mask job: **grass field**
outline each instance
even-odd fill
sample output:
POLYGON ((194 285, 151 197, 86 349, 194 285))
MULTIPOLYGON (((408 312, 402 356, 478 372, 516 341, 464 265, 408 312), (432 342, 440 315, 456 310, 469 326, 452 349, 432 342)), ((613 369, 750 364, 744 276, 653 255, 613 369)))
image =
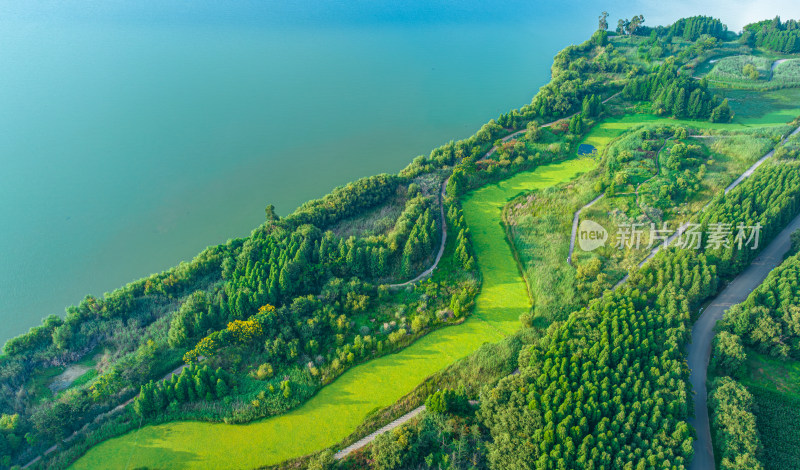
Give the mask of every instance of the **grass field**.
POLYGON ((735 114, 733 123, 746 127, 756 126, 777 125, 788 123, 800 114, 800 88, 790 88, 763 92, 748 90, 717 89, 713 91, 728 99, 731 107, 735 114))
POLYGON ((761 460, 766 470, 783 470, 800 469, 800 362, 791 360, 786 361, 772 358, 748 349, 747 376, 741 381, 753 395, 757 406, 755 411, 757 427, 764 450, 761 460))
MULTIPOLYGON (((579 208, 599 194, 593 188, 597 175, 592 171, 581 177, 557 188, 553 187, 527 194, 517 199, 509 206, 506 216, 516 250, 519 255, 534 301, 534 314, 537 323, 543 319, 564 319, 576 306, 575 269, 566 262, 568 253, 573 214, 579 208)), ((640 124, 639 121, 610 119, 594 126, 579 144, 595 147, 599 159, 609 143, 632 127, 640 124)))
POLYGON ((245 425, 230 425, 218 423, 180 422, 151 426, 105 442, 95 447, 73 465, 75 469, 140 467, 181 469, 192 468, 248 468, 271 464, 312 452, 339 442, 357 427, 371 410, 389 405, 410 391, 426 377, 474 351, 485 342, 493 342, 519 329, 518 316, 530 308, 526 291, 500 223, 500 208, 519 193, 558 184, 595 167, 592 159, 579 159, 542 167, 532 172, 522 173, 498 184, 487 186, 468 195, 464 202, 465 217, 471 229, 478 263, 483 277, 483 288, 477 299, 475 312, 463 324, 434 331, 401 351, 353 368, 297 409, 284 415, 245 425))

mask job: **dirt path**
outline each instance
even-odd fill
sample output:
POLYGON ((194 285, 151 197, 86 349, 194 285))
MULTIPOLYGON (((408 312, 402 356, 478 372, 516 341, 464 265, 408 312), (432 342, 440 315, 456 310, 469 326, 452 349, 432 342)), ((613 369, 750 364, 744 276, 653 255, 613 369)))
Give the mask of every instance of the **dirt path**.
MULTIPOLYGON (((655 247, 651 251, 637 266, 642 267, 645 263, 654 257, 663 246, 669 246, 675 240, 685 232, 689 225, 688 221, 679 227, 674 233, 667 238, 666 242, 655 247)), ((725 189, 724 192, 726 194, 736 187, 748 177, 763 163, 774 155, 775 150, 773 149, 766 154, 749 168, 725 189)), ((791 137, 800 133, 800 127, 798 127, 784 138, 776 147, 786 142, 791 137)), ((625 282, 629 277, 627 274, 613 287, 616 288, 625 282)), ((713 201, 709 201, 698 213, 703 212, 713 201)))
MULTIPOLYGON (((745 179, 751 175, 762 163, 774 155, 774 149, 773 149, 756 162, 749 168, 738 178, 725 189, 726 194, 731 190, 737 186, 745 179)), ((800 131, 800 126, 781 141, 781 144, 785 143, 789 138, 799 133, 800 131)))
POLYGON ((774 72, 777 66, 784 62, 785 62, 790 59, 778 59, 773 62, 773 63, 770 70, 773 75, 774 73, 774 72))
POLYGON ((441 231, 441 240, 438 252, 432 265, 424 271, 414 278, 403 283, 387 285, 390 288, 397 288, 406 286, 417 282, 429 276, 434 271, 442 257, 445 249, 447 236, 447 226, 444 208, 444 202, 446 187, 449 177, 441 184, 441 188, 439 196, 441 231))
MULTIPOLYGON (((338 451, 334 456, 335 460, 340 460, 355 451, 365 446, 375 440, 379 435, 392 430, 407 422, 417 416, 423 411, 424 411, 426 406, 422 405, 389 423, 376 431, 368 435, 342 450, 338 451)), ((480 403, 475 400, 470 400, 469 402, 471 406, 476 406, 480 403)), ((513 373, 517 374, 518 370, 513 373)))
POLYGON ((380 435, 386 432, 394 429, 407 422, 421 413, 425 408, 424 404, 416 408, 410 412, 400 417, 372 433, 368 435, 342 450, 341 450, 334 455, 335 460, 339 460, 345 457, 354 451, 359 449, 365 446, 374 440, 380 435))
MULTIPOLYGON (((95 417, 94 421, 98 420, 122 410, 128 405, 133 402, 136 397, 136 395, 112 409, 95 417)), ((55 444, 44 452, 44 454, 36 457, 22 467, 24 469, 28 468, 40 461, 42 457, 50 454, 58 449, 59 444, 55 444)), ((184 368, 188 367, 188 364, 183 364, 167 374, 158 381, 165 381, 170 379, 174 375, 180 374, 184 368)), ((78 430, 66 438, 61 442, 68 443, 77 436, 80 430, 78 430)))
POLYGON ((691 342, 688 346, 688 365, 690 369, 690 381, 694 390, 694 417, 689 419, 689 423, 694 427, 698 436, 694 444, 694 457, 689 468, 696 470, 714 469, 714 458, 707 404, 707 393, 706 386, 707 372, 715 326, 730 306, 744 301, 753 289, 763 282, 771 270, 778 266, 791 245, 790 236, 795 230, 800 229, 800 214, 762 251, 755 261, 717 296, 696 321, 692 329, 691 342))
MULTIPOLYGON (((408 281, 402 283, 386 285, 390 288, 398 288, 408 286, 428 277, 436 268, 444 252, 446 244, 446 221, 443 203, 448 178, 442 184, 440 196, 440 213, 442 229, 440 247, 434 262, 431 266, 414 278, 408 281)), ((500 139, 504 143, 527 131, 527 129, 520 129, 500 139)), ((490 158, 498 149, 496 144, 477 161, 481 161, 490 158)), ((549 127, 560 121, 570 118, 580 113, 576 112, 568 116, 542 125, 541 127, 549 127)), ((622 93, 622 90, 610 96, 602 101, 604 104, 622 93)), ((571 259, 572 249, 574 245, 575 228, 573 228, 573 239, 571 243, 569 260, 571 259)))
POLYGON ((642 185, 652 180, 660 175, 660 153, 666 146, 668 142, 674 138, 674 135, 665 140, 664 144, 660 147, 656 153, 654 158, 656 166, 656 170, 655 174, 646 180, 638 184, 635 189, 635 193, 636 203, 642 212, 652 223, 656 223, 652 219, 649 214, 648 215, 640 203, 639 194, 639 190, 642 185))

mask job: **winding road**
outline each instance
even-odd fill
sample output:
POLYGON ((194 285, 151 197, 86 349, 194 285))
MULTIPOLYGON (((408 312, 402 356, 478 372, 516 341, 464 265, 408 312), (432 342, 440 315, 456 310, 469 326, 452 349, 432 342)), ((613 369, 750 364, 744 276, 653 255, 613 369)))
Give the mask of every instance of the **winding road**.
POLYGON ((715 333, 714 328, 716 324, 730 307, 745 300, 752 290, 756 288, 766 278, 770 271, 779 265, 791 245, 790 235, 796 230, 800 229, 800 214, 762 251, 757 259, 722 291, 703 312, 694 324, 691 336, 692 340, 688 347, 688 365, 690 369, 690 381, 694 390, 694 404, 695 416, 689 419, 690 424, 694 427, 697 433, 697 438, 694 443, 694 458, 689 466, 690 470, 705 470, 714 468, 714 458, 707 404, 706 378, 711 349, 711 344, 715 333))
POLYGON ((601 194, 585 205, 578 209, 575 213, 573 218, 571 238, 570 241, 569 251, 567 259, 568 264, 572 264, 572 256, 574 249, 579 220, 580 215, 583 210, 591 206, 604 197, 605 193, 601 193, 601 194))

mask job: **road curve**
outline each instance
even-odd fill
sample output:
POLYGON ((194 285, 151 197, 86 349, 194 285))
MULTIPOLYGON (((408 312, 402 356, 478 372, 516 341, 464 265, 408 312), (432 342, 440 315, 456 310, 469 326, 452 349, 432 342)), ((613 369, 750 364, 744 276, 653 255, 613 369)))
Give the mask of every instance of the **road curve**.
POLYGON ((594 204, 598 201, 603 197, 604 197, 605 193, 601 193, 601 194, 588 203, 577 210, 574 215, 573 219, 571 236, 568 256, 567 259, 568 264, 572 264, 572 256, 574 249, 580 214, 582 210, 587 208, 594 204))
POLYGON ((444 253, 447 235, 447 227, 444 209, 444 202, 446 187, 449 177, 441 185, 439 200, 440 209, 441 231, 441 240, 439 249, 435 259, 432 265, 424 271, 414 278, 403 283, 386 285, 390 288, 397 288, 407 286, 423 279, 430 275, 437 266, 444 253))
MULTIPOLYGON (((645 263, 654 257, 663 246, 668 246, 688 228, 690 222, 686 222, 679 227, 673 234, 668 237, 665 243, 655 246, 651 251, 637 266, 642 267, 645 263)), ((749 168, 725 189, 724 192, 726 194, 737 186, 753 173, 762 163, 773 156, 775 150, 773 149, 766 154, 749 168)), ((779 145, 784 144, 790 138, 800 132, 800 126, 783 138, 779 145)), ((616 288, 623 284, 628 279, 629 275, 627 274, 613 287, 616 288)), ((698 213, 704 211, 714 201, 709 201, 706 205, 702 207, 698 213)))
MULTIPOLYGON (((441 232, 441 241, 439 250, 433 264, 428 268, 413 279, 402 283, 394 284, 388 284, 387 287, 392 288, 397 288, 404 287, 417 282, 429 276, 437 266, 444 252, 446 244, 446 234, 447 230, 443 204, 446 187, 449 177, 442 183, 440 197, 440 212, 442 229, 441 232)), ((507 142, 518 135, 524 133, 528 129, 521 129, 501 138, 501 142, 507 142)), ((487 159, 497 151, 497 146, 495 145, 480 158, 479 161, 487 159)), ((559 121, 570 118, 579 113, 574 113, 571 115, 542 125, 541 127, 549 127, 559 121)), ((606 103, 620 94, 620 91, 603 100, 602 103, 606 103)), ((573 246, 574 244, 574 229, 573 231, 573 246)), ((570 254, 573 252, 571 247, 570 254)))
POLYGON ((778 266, 791 245, 790 236, 794 231, 800 229, 800 214, 789 223, 762 252, 756 260, 718 295, 695 322, 691 335, 692 340, 688 347, 688 365, 690 369, 690 381, 694 390, 694 404, 695 416, 689 419, 689 423, 694 427, 697 433, 697 438, 694 443, 694 457, 689 467, 690 470, 714 469, 714 457, 708 415, 706 381, 712 341, 715 333, 714 328, 718 320, 722 318, 724 313, 730 306, 744 301, 753 289, 763 282, 771 270, 778 266))

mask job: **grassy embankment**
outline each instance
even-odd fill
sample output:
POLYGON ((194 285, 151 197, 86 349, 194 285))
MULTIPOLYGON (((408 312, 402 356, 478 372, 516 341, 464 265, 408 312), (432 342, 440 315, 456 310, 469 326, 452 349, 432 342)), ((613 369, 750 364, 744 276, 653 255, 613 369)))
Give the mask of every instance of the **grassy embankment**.
POLYGON ((438 330, 424 337, 400 352, 374 360, 350 370, 299 408, 287 414, 245 425, 234 425, 194 422, 179 422, 147 427, 101 444, 92 449, 72 467, 83 468, 138 466, 178 468, 243 468, 275 463, 315 451, 340 441, 356 428, 370 411, 391 404, 410 391, 428 376, 480 347, 483 343, 496 341, 518 329, 518 316, 529 308, 528 298, 500 223, 500 211, 507 201, 522 192, 550 186, 574 178, 577 174, 592 169, 596 163, 590 159, 579 159, 542 167, 534 171, 520 174, 498 184, 487 186, 468 195, 463 205, 483 279, 482 291, 477 300, 475 312, 463 324, 438 330), (234 463, 230 455, 238 455, 234 463))

